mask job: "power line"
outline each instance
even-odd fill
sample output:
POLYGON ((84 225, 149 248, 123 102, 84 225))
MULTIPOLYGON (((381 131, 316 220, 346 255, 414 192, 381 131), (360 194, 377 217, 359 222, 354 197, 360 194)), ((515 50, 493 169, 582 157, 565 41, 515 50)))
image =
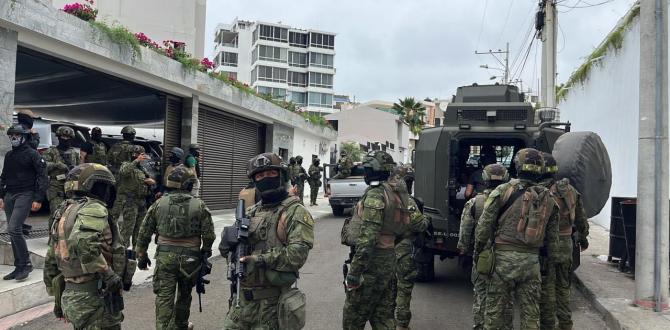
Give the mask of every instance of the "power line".
POLYGON ((560 23, 561 22, 557 22, 558 27, 561 35, 562 37, 562 42, 561 49, 557 51, 557 53, 561 53, 565 48, 566 44, 566 39, 564 31, 563 32, 562 27, 560 23))
POLYGON ((476 46, 476 49, 480 48, 479 47, 480 42, 483 30, 488 4, 488 0, 486 0, 481 22, 480 27, 479 33, 476 46))
POLYGON ((526 47, 529 41, 528 37, 529 38, 533 30, 534 26, 534 22, 532 20, 531 23, 529 27, 523 40, 524 40, 520 47, 515 57, 512 62, 511 67, 514 68, 516 67, 518 61, 522 55, 523 51, 526 47))
POLYGON ((571 6, 558 4, 556 5, 558 6, 573 9, 589 8, 594 7, 595 7, 613 2, 615 0, 608 0, 597 3, 590 3, 583 0, 581 0, 571 6), (580 2, 585 4, 583 6, 579 6, 580 2))

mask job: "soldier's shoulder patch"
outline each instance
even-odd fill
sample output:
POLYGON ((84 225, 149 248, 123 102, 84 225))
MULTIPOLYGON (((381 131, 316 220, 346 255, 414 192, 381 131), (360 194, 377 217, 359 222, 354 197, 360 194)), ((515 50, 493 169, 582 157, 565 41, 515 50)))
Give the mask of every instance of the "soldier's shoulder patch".
POLYGON ((312 216, 309 212, 302 204, 298 204, 296 207, 292 217, 296 220, 302 223, 310 226, 314 226, 314 220, 312 216))

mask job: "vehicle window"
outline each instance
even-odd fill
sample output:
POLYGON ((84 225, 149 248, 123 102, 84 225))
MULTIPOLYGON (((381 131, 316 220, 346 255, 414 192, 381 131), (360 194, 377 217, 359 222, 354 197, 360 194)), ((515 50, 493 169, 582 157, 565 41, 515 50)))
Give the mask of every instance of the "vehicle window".
POLYGON ((352 170, 351 176, 364 176, 364 169, 362 165, 357 165, 353 167, 352 170))

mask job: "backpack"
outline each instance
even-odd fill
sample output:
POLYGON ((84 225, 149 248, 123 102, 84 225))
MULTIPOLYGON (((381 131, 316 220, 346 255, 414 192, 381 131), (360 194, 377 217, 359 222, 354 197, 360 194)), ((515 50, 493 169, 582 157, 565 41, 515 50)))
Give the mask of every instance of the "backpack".
POLYGON ((523 193, 518 192, 518 184, 513 183, 505 192, 500 202, 504 205, 511 202, 510 206, 504 210, 499 219, 499 227, 497 235, 503 242, 533 247, 539 247, 543 245, 546 227, 549 220, 554 203, 550 190, 540 186, 521 187, 523 193), (511 200, 512 196, 516 191, 515 200, 511 200))

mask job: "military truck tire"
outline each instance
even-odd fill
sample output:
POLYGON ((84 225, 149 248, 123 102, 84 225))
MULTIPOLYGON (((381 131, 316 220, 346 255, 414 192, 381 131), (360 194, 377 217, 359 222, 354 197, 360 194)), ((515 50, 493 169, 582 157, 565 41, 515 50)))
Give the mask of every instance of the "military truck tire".
POLYGON ((606 148, 599 136, 595 132, 584 131, 580 132, 569 132, 560 136, 554 145, 552 152, 558 164, 557 179, 568 178, 573 186, 580 192, 587 217, 593 217, 600 212, 609 198, 612 181, 612 172, 610 159, 606 148))
POLYGON ((435 274, 434 264, 435 264, 434 258, 432 258, 433 260, 427 263, 418 263, 417 270, 418 270, 417 277, 417 281, 420 282, 429 282, 434 280, 435 274))
POLYGON ((336 216, 343 216, 344 214, 344 207, 342 206, 331 206, 333 214, 336 216))

